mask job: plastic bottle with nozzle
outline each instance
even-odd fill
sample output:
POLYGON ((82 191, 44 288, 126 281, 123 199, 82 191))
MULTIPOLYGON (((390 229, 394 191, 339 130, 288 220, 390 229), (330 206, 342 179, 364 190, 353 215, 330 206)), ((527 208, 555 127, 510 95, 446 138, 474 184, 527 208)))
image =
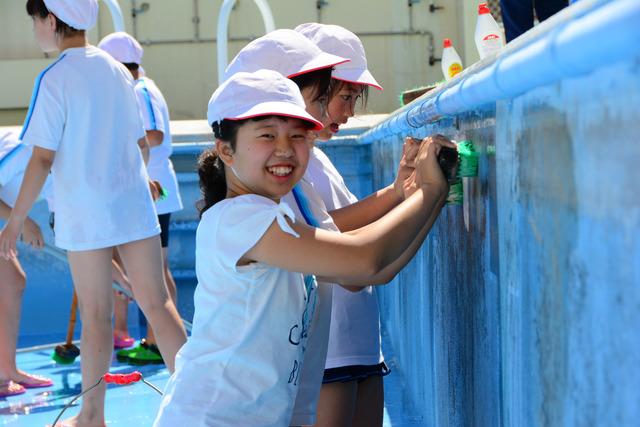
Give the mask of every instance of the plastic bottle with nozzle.
POLYGON ((475 33, 475 43, 481 59, 483 59, 500 51, 505 44, 505 39, 504 34, 491 14, 489 9, 486 3, 480 3, 478 7, 478 15, 475 33))
POLYGON ((450 39, 445 38, 443 44, 443 48, 442 59, 441 63, 444 76, 447 81, 451 80, 454 76, 460 73, 463 69, 462 62, 450 39))

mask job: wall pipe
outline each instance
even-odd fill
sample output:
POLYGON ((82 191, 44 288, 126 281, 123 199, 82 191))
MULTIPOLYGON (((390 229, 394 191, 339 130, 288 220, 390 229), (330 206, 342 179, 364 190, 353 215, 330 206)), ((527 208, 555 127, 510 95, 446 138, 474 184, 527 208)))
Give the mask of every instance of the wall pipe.
POLYGON ((103 0, 110 12, 115 32, 125 31, 124 21, 122 11, 119 5, 118 0, 103 0))
POLYGON ((640 54, 640 24, 640 3, 636 0, 591 1, 583 0, 568 7, 556 18, 540 24, 540 29, 517 39, 500 54, 477 63, 448 83, 424 95, 396 112, 384 122, 371 129, 360 137, 360 142, 371 142, 378 139, 402 133, 410 133, 416 129, 442 117, 456 115, 499 100, 512 98, 538 87, 550 84, 566 78, 577 77, 599 68, 640 54))
MULTIPOLYGON (((223 81, 224 73, 228 63, 228 51, 227 46, 228 26, 230 15, 236 0, 225 0, 221 6, 218 18, 217 31, 217 50, 218 80, 220 85, 223 81)), ((253 0, 261 13, 265 28, 265 34, 275 30, 275 24, 271 10, 266 0, 253 0)))

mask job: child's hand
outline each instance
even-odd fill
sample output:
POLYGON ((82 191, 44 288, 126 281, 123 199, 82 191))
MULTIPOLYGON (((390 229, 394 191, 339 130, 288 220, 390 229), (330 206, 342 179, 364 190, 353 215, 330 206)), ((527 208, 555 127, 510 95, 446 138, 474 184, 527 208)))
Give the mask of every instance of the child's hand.
POLYGON ((423 139, 421 146, 416 159, 416 175, 415 179, 418 186, 428 186, 446 194, 448 190, 448 184, 437 161, 437 157, 441 147, 447 146, 456 150, 456 145, 447 138, 441 135, 437 134, 423 139))
POLYGON ((41 249, 44 245, 44 239, 40 228, 31 218, 27 218, 24 224, 24 227, 22 233, 22 241, 30 245, 35 248, 41 249))
POLYGON ((403 199, 407 197, 407 189, 408 189, 414 186, 414 181, 412 178, 415 167, 415 159, 420 146, 420 141, 410 137, 406 137, 403 146, 403 153, 399 163, 397 175, 394 184, 394 189, 399 197, 403 199))
POLYGON ((157 201, 161 196, 163 191, 162 188, 161 184, 157 181, 153 180, 149 180, 149 185, 153 201, 157 201))
POLYGON ((16 241, 18 237, 22 232, 23 222, 11 216, 0 233, 0 257, 8 261, 16 258, 18 254, 16 246, 16 241))

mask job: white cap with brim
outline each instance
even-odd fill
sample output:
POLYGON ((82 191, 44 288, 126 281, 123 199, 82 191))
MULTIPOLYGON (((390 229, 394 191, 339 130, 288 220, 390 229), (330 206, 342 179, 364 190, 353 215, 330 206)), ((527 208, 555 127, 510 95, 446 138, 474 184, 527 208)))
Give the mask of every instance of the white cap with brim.
POLYGON ((324 52, 310 40, 295 31, 288 29, 279 29, 271 32, 247 44, 236 56, 227 67, 224 77, 225 80, 238 72, 251 72, 263 69, 274 70, 289 78, 317 70, 333 67, 349 61, 349 59, 324 52))
POLYGON ((276 71, 263 69, 253 72, 240 72, 236 73, 219 86, 209 99, 207 117, 209 124, 225 120, 240 120, 273 115, 294 118, 306 121, 313 125, 313 130, 321 130, 323 125, 306 112, 304 100, 297 85, 276 71))
POLYGON ((98 45, 98 47, 110 54, 113 58, 122 63, 132 63, 139 64, 141 63, 144 51, 142 47, 138 41, 130 35, 124 32, 114 32, 104 37, 98 45))
POLYGON ((369 71, 364 48, 359 38, 352 32, 341 26, 316 23, 307 23, 296 26, 295 31, 305 36, 315 44, 322 50, 328 53, 351 59, 346 63, 336 65, 332 75, 333 78, 352 83, 368 85, 376 88, 382 91, 382 88, 369 71))
POLYGON ((49 11, 66 24, 77 30, 88 30, 94 26, 97 20, 99 8, 97 0, 44 0, 45 5, 49 11))

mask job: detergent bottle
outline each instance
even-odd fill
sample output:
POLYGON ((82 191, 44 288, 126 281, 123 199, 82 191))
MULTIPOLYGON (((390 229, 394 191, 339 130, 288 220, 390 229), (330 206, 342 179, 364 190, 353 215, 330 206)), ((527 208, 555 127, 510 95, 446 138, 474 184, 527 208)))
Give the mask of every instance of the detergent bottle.
POLYGON ((463 68, 462 62, 450 39, 446 38, 445 37, 443 45, 442 62, 441 60, 442 69, 444 76, 447 81, 451 80, 454 76, 461 72, 463 68))
POLYGON ((479 3, 477 23, 475 33, 475 43, 481 59, 483 59, 491 55, 500 51, 505 44, 505 38, 500 28, 491 14, 489 9, 486 3, 479 3))

